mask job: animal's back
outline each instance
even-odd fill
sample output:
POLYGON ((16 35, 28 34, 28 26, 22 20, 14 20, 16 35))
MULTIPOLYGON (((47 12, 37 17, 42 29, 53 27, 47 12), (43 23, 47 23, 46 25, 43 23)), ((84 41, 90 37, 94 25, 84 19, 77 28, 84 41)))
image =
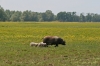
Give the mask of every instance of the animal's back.
POLYGON ((44 36, 43 42, 48 44, 52 44, 56 43, 58 38, 60 37, 56 36, 46 36, 45 38, 44 36))

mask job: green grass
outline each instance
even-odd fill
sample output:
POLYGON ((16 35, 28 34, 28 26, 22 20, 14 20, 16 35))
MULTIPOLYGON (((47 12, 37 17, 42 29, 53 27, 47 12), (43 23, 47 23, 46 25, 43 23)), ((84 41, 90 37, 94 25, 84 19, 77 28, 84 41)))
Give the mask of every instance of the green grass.
POLYGON ((100 66, 100 23, 84 23, 72 22, 74 23, 68 22, 69 23, 61 22, 41 22, 0 22, 0 66, 100 66), (66 46, 59 45, 59 47, 50 46, 46 48, 45 47, 41 48, 37 47, 31 47, 29 46, 30 42, 41 42, 43 37, 49 35, 62 37, 66 42, 66 46))

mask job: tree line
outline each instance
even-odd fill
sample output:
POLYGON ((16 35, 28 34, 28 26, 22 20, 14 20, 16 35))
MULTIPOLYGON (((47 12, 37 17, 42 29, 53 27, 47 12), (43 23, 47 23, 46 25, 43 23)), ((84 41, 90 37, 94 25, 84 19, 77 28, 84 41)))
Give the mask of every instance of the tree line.
POLYGON ((23 11, 18 11, 4 10, 0 5, 0 21, 13 21, 17 22, 18 20, 18 22, 23 21, 31 21, 40 22, 44 21, 42 22, 46 21, 50 21, 49 22, 53 21, 68 22, 100 22, 100 14, 88 13, 84 15, 84 13, 80 13, 78 16, 76 12, 60 12, 56 14, 58 15, 54 15, 54 12, 53 14, 51 10, 45 10, 47 11, 40 13, 42 12, 35 12, 27 10, 22 12, 23 11))

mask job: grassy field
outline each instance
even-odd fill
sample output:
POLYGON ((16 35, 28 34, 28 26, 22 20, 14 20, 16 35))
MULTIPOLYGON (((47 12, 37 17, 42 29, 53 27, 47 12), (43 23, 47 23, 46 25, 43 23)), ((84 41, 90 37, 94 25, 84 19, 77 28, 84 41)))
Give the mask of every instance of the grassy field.
POLYGON ((100 23, 84 23, 72 22, 74 23, 68 22, 69 23, 61 22, 25 22, 0 22, 0 66, 100 66, 100 23), (31 47, 29 46, 30 42, 41 42, 43 37, 49 35, 54 36, 58 36, 63 38, 66 42, 66 46, 59 45, 59 47, 56 47, 52 46, 40 48, 41 47, 31 47))

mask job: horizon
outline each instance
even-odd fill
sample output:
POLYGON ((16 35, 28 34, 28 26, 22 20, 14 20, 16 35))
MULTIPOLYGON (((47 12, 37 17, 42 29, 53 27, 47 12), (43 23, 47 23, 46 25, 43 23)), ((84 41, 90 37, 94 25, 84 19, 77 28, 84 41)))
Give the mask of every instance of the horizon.
POLYGON ((4 10, 8 10, 6 9, 13 11, 13 10, 16 11, 22 11, 22 12, 27 10, 30 11, 30 10, 36 12, 45 12, 47 10, 51 10, 55 15, 60 12, 65 12, 63 11, 68 12, 75 12, 79 14, 82 13, 86 14, 87 13, 95 13, 100 14, 100 9, 99 8, 100 4, 99 3, 100 1, 98 0, 93 1, 95 0, 90 1, 92 0, 86 0, 82 1, 78 0, 75 1, 71 0, 62 0, 64 1, 60 0, 54 0, 56 1, 50 0, 51 1, 43 0, 44 1, 36 0, 30 0, 26 1, 22 0, 16 0, 18 1, 14 0, 8 0, 10 1, 6 0, 0 0, 0 4, 2 8, 3 6, 4 10))

